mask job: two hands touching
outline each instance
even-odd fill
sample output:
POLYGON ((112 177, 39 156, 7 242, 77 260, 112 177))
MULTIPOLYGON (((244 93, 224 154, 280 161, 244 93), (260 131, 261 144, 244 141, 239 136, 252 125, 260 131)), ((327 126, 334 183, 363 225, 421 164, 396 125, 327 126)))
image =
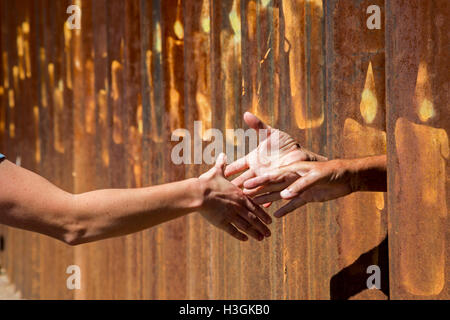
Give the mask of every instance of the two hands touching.
POLYGON ((252 114, 246 113, 243 118, 249 127, 257 131, 266 130, 266 137, 254 151, 227 166, 225 155, 220 155, 214 167, 199 177, 160 185, 131 189, 104 189, 75 194, 62 190, 44 178, 5 159, 0 162, 0 224, 45 234, 71 245, 77 245, 141 231, 193 212, 200 212, 207 221, 241 241, 246 241, 249 236, 259 241, 271 235, 267 225, 271 223, 271 218, 260 206, 268 207, 273 201, 288 200, 286 204, 275 212, 275 217, 281 217, 309 202, 326 201, 357 191, 386 191, 386 155, 348 160, 331 160, 304 149, 288 134, 268 126, 252 114), (242 173, 231 181, 226 178, 242 173))
POLYGON ((223 230, 239 240, 244 241, 248 240, 247 236, 238 230, 240 230, 260 241, 271 235, 270 231, 265 224, 270 224, 272 221, 269 215, 249 198, 245 196, 242 190, 227 180, 224 175, 226 163, 226 157, 223 153, 218 156, 214 167, 199 177, 199 179, 206 187, 204 204, 199 211, 205 219, 213 225, 223 230))
POLYGON ((239 159, 225 167, 225 155, 220 155, 214 168, 202 175, 199 179, 211 179, 215 181, 214 185, 217 189, 211 188, 210 197, 210 210, 202 211, 202 215, 211 223, 227 232, 234 237, 243 241, 248 240, 243 232, 260 241, 265 237, 270 236, 270 231, 264 224, 271 223, 270 216, 261 209, 258 204, 268 208, 273 201, 288 200, 288 202, 274 213, 275 217, 279 218, 310 202, 323 202, 345 196, 353 192, 362 191, 386 191, 386 155, 351 160, 345 159, 329 160, 325 157, 314 153, 301 147, 291 136, 284 132, 270 127, 248 111, 243 117, 249 127, 258 131, 262 129, 267 130, 267 138, 260 143, 258 147, 243 158, 239 159), (241 174, 230 182, 225 178, 239 173, 241 174), (277 152, 273 152, 275 147, 277 152))

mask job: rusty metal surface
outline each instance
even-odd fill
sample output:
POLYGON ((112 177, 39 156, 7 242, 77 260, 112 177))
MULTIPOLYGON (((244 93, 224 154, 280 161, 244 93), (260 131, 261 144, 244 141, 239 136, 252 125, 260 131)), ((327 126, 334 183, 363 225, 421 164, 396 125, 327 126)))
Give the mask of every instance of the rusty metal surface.
POLYGON ((0 111, 0 151, 14 161, 19 155, 23 166, 37 172, 66 190, 78 193, 107 187, 139 187, 197 176, 209 168, 206 164, 178 166, 170 162, 171 134, 176 128, 186 128, 193 134, 195 120, 203 121, 202 137, 207 128, 243 128, 242 113, 248 109, 272 125, 293 134, 305 147, 332 158, 366 156, 390 152, 389 205, 382 193, 355 194, 339 200, 321 204, 310 204, 271 225, 272 237, 261 243, 240 243, 213 228, 195 214, 137 234, 71 248, 43 236, 0 226, 0 232, 5 239, 5 251, 0 253, 1 263, 25 298, 245 299, 388 299, 390 274, 391 298, 418 297, 424 292, 432 298, 448 298, 448 257, 448 224, 446 204, 448 141, 448 94, 448 76, 440 72, 449 56, 445 1, 392 1, 385 6, 384 1, 307 0, 169 0, 81 0, 73 2, 82 8, 81 30, 68 30, 65 11, 71 1, 31 0, 0 1, 1 26, 0 111), (377 4, 388 22, 388 30, 370 30, 365 27, 367 6, 377 4), (66 266, 78 264, 82 271, 82 290, 66 290, 66 266), (382 274, 382 290, 366 290, 367 265, 379 264, 382 274), (424 212, 432 214, 419 241, 409 237, 425 217, 424 212), (439 191, 424 199, 414 187, 418 185, 439 191), (385 40, 389 46, 386 77, 388 85, 385 90, 385 40), (424 163, 419 175, 411 177, 411 170, 424 163), (420 210, 411 209, 411 201, 418 198, 420 210), (390 234, 387 238, 387 208, 390 214, 390 234), (417 222, 407 219, 412 210, 417 222), (420 157, 410 164, 410 155, 420 157), (399 186, 408 185, 406 194, 399 186), (386 112, 389 120, 386 136, 386 112), (423 154, 416 153, 425 144, 423 154), (410 108, 415 103, 423 109, 410 108), (427 257, 413 260, 418 255, 427 257))
POLYGON ((449 95, 450 74, 449 69, 449 27, 450 3, 444 0, 424 1, 387 1, 387 31, 390 35, 387 40, 387 72, 388 146, 389 178, 388 184, 389 204, 389 240, 392 295, 392 299, 450 299, 449 279, 450 275, 449 261, 450 257, 448 205, 450 183, 449 178, 449 145, 448 136, 450 128, 449 95))
MULTIPOLYGON (((363 14, 369 5, 378 5, 384 13, 384 1, 337 1, 327 1, 326 31, 327 39, 327 80, 328 126, 328 157, 333 158, 356 158, 382 154, 386 154, 385 109, 385 57, 384 48, 385 34, 384 29, 371 30, 366 27, 367 15, 363 14)), ((338 273, 333 276, 330 290, 332 298, 386 299, 389 294, 388 282, 387 229, 387 218, 383 193, 355 193, 329 203, 331 218, 336 220, 337 225, 331 224, 330 234, 336 233, 335 245, 338 254, 334 259, 338 273), (360 281, 367 278, 367 267, 374 264, 380 266, 382 279, 381 291, 368 290, 360 281)))

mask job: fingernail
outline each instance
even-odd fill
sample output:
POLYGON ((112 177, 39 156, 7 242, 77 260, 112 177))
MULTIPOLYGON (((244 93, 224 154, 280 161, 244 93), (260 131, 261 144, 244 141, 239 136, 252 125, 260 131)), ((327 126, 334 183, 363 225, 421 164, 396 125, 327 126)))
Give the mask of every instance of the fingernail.
POLYGON ((294 194, 288 189, 286 189, 284 190, 280 193, 280 196, 283 198, 287 198, 292 196, 294 194))

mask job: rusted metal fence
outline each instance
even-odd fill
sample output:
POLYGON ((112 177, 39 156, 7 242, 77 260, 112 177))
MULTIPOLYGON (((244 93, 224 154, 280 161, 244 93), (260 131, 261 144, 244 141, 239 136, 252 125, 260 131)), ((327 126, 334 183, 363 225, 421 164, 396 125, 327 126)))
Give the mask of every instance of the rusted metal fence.
POLYGON ((384 0, 224 0, 107 0, 60 1, 46 0, 0 0, 1 31, 0 108, 0 151, 68 191, 78 193, 107 187, 137 187, 168 182, 199 175, 207 169, 207 165, 175 165, 170 161, 171 133, 178 128, 194 129, 194 120, 202 120, 205 129, 243 128, 242 112, 250 110, 272 125, 290 133, 311 150, 332 157, 357 157, 388 153, 389 170, 388 197, 381 193, 360 193, 322 204, 310 204, 272 225, 272 237, 261 243, 240 243, 213 228, 195 214, 134 235, 71 248, 46 237, 6 227, 0 227, 5 242, 0 261, 25 298, 127 298, 164 299, 187 298, 246 299, 449 298, 449 220, 447 216, 449 103, 449 4, 447 0, 418 1, 384 0), (66 267, 75 264, 82 268, 82 290, 66 289, 66 267), (367 290, 366 282, 369 265, 379 265, 382 277, 381 290, 367 290), (75 3, 82 11, 80 31, 68 29, 66 8, 75 3), (382 29, 367 29, 368 6, 381 7, 382 29))
POLYGON ((450 129, 449 93, 450 85, 450 50, 449 27, 450 2, 446 1, 416 1, 395 1, 387 3, 387 32, 391 36, 387 38, 387 72, 386 93, 388 109, 388 148, 389 174, 388 178, 389 228, 389 243, 391 274, 392 298, 398 299, 403 298, 450 299, 450 228, 447 203, 450 189, 448 133, 450 129))

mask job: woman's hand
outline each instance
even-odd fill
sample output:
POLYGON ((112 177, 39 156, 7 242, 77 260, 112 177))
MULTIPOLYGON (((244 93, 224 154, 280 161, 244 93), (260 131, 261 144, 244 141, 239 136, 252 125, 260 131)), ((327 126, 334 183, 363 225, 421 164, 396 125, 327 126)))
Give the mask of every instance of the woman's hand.
POLYGON ((227 180, 224 176, 224 170, 226 163, 226 159, 225 154, 220 154, 214 167, 199 177, 203 186, 204 194, 204 200, 200 210, 203 217, 215 226, 225 231, 237 239, 243 241, 249 240, 243 232, 260 241, 264 239, 264 236, 269 237, 271 232, 264 223, 271 224, 271 219, 269 215, 251 200, 243 194, 242 190, 227 180))
POLYGON ((228 165, 225 170, 225 176, 228 177, 243 172, 243 173, 232 181, 236 185, 241 187, 246 180, 256 177, 262 176, 289 164, 300 161, 324 161, 328 160, 327 158, 312 152, 300 146, 295 139, 285 132, 273 128, 266 124, 250 112, 244 113, 244 120, 250 128, 256 130, 258 134, 260 130, 266 130, 267 138, 261 141, 258 147, 245 156, 228 165))
POLYGON ((254 199, 255 203, 261 204, 282 199, 292 200, 279 209, 274 214, 275 217, 281 217, 309 202, 322 202, 338 198, 349 194, 357 190, 357 172, 352 164, 352 160, 332 160, 323 162, 300 161, 280 168, 269 173, 263 176, 253 178, 244 182, 244 194, 252 197, 256 196, 254 199))

